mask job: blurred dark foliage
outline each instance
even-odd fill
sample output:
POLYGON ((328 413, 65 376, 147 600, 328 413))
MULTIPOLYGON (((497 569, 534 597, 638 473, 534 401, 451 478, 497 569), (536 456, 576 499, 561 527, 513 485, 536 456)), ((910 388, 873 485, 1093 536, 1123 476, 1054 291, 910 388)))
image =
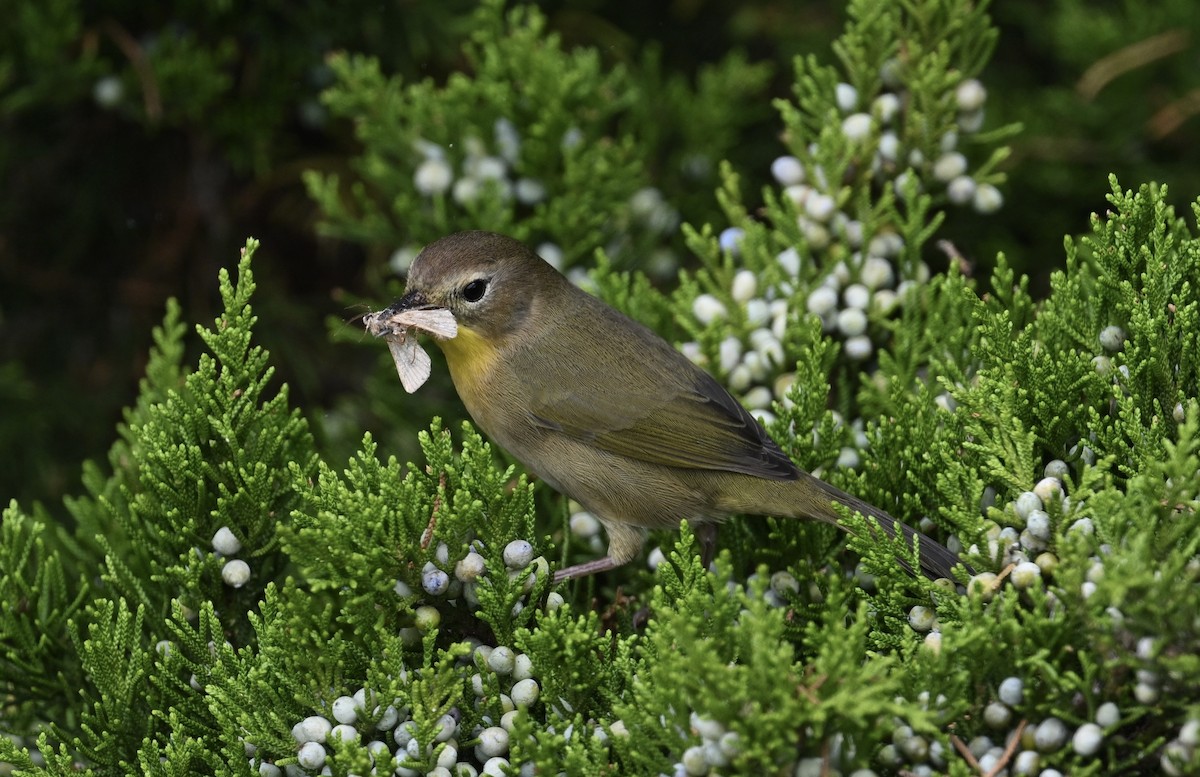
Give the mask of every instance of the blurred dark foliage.
MULTIPOLYGON (((303 170, 341 170, 355 150, 350 128, 327 120, 318 96, 330 78, 324 57, 335 49, 369 53, 404 79, 444 78, 458 67, 473 4, 408 2, 95 4, 68 0, 17 0, 0 21, 0 451, 0 497, 54 502, 75 483, 82 459, 104 456, 122 407, 132 401, 151 338, 169 296, 180 298, 187 321, 209 322, 218 308, 216 269, 233 263, 246 235, 259 237, 257 335, 309 416, 351 401, 378 364, 377 352, 331 343, 323 321, 332 314, 352 323, 364 298, 380 301, 383 290, 368 286, 363 248, 316 237, 318 213, 299 180, 303 170)), ((994 62, 983 77, 989 91, 989 125, 1020 120, 1027 130, 1013 142, 1005 209, 995 216, 959 221, 959 233, 948 235, 963 256, 985 268, 1000 250, 1040 288, 1062 257, 1062 234, 1085 230, 1088 213, 1101 209, 1109 171, 1129 185, 1152 180, 1170 185, 1173 203, 1184 205, 1200 192, 1196 134, 1200 121, 1200 26, 1190 0, 1172 0, 1149 7, 1126 3, 1008 1, 991 9, 1002 31, 994 62)), ((843 24, 842 2, 697 0, 655 4, 566 0, 539 4, 566 45, 594 46, 609 63, 633 62, 651 44, 661 47, 663 70, 688 75, 740 47, 751 61, 774 61, 773 96, 788 97, 794 55, 826 51, 843 24)), ((781 152, 776 117, 764 110, 730 159, 751 192, 767 183, 769 161, 781 152)), ((444 380, 427 386, 431 400, 460 413, 444 380)))

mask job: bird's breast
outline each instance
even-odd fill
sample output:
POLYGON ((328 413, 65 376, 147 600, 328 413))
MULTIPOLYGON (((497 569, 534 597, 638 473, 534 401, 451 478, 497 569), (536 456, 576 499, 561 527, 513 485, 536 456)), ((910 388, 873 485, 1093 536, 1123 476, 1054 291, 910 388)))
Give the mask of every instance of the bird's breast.
POLYGON ((521 398, 513 394, 529 376, 520 377, 521 368, 511 363, 511 355, 505 353, 503 346, 471 329, 460 327, 458 336, 438 342, 444 352, 455 388, 469 414, 482 431, 503 447, 511 435, 510 425, 522 415, 521 398))

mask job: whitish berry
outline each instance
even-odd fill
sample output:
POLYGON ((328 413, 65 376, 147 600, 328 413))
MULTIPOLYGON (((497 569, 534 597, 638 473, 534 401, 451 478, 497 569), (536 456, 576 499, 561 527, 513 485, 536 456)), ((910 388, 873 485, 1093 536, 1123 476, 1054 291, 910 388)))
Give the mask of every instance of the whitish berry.
POLYGON ((950 180, 947 186, 947 196, 951 203, 958 205, 964 205, 972 201, 976 193, 976 182, 969 176, 965 175, 961 175, 950 180))
POLYGON ((966 157, 962 153, 955 151, 942 154, 934 163, 932 171, 935 178, 943 182, 948 182, 964 174, 967 170, 968 165, 966 157))
POLYGON ((871 296, 870 291, 867 286, 861 283, 848 285, 843 292, 843 299, 848 307, 862 310, 868 308, 871 296))
POLYGON ((919 762, 927 760, 929 751, 929 745, 928 741, 925 737, 918 735, 912 735, 896 743, 897 747, 906 755, 913 760, 919 762))
POLYGON ((434 157, 425 159, 417 168, 414 174, 414 186, 420 194, 428 196, 443 194, 450 188, 453 182, 453 171, 449 163, 443 158, 434 157))
POLYGON ((378 720, 375 724, 376 728, 381 731, 385 731, 393 729, 398 723, 400 719, 400 711, 393 705, 387 705, 382 711, 378 720))
POLYGON ((518 653, 515 659, 514 666, 511 676, 514 680, 518 681, 532 677, 532 662, 529 656, 524 653, 518 653))
POLYGON ((780 265, 789 276, 796 277, 799 273, 801 262, 801 258, 797 250, 793 247, 789 247, 778 254, 776 259, 780 265))
POLYGON ((427 633, 440 625, 441 615, 440 611, 435 607, 427 605, 417 607, 414 613, 414 626, 423 633, 427 633))
POLYGON ((547 191, 545 185, 536 179, 526 178, 522 178, 517 180, 514 191, 518 201, 526 205, 534 205, 542 201, 546 198, 547 191))
POLYGON ((882 133, 878 142, 878 153, 881 158, 890 162, 896 161, 900 152, 900 142, 899 138, 895 132, 889 130, 882 133))
POLYGON ((744 229, 736 227, 729 227, 722 231, 718 237, 718 241, 722 250, 727 252, 736 256, 740 254, 741 243, 745 235, 744 229))
POLYGON ((300 744, 311 742, 325 742, 333 726, 324 716, 314 715, 306 718, 292 728, 292 737, 300 744))
POLYGON ((729 388, 736 392, 742 392, 747 390, 753 382, 754 379, 750 369, 746 364, 740 364, 730 372, 727 381, 729 388))
POLYGON ((784 196, 793 203, 797 209, 801 208, 813 190, 812 187, 806 184, 793 184, 786 187, 783 191, 784 196))
POLYGON ((1008 677, 1002 681, 998 689, 998 696, 1001 702, 1011 707, 1019 706, 1023 700, 1023 682, 1020 678, 1014 677, 1008 677))
POLYGON ((470 174, 481 180, 488 180, 499 181, 507 176, 507 166, 504 160, 498 157, 490 156, 483 156, 468 161, 467 166, 470 174))
POLYGON ((433 772, 427 773, 427 777, 435 774, 439 777, 453 777, 450 771, 456 764, 458 757, 458 750, 456 741, 449 741, 438 750, 437 765, 433 772))
POLYGON ((843 346, 846 356, 853 361, 863 361, 869 358, 873 352, 873 345, 869 337, 865 335, 860 335, 849 337, 845 342, 843 346))
POLYGON ((757 352, 761 357, 761 361, 765 367, 775 367, 782 366, 784 362, 784 353, 782 344, 771 334, 770 338, 764 340, 756 346, 757 352))
POLYGON ((344 696, 337 697, 332 705, 332 712, 334 719, 343 724, 353 724, 358 721, 358 715, 356 708, 356 703, 352 696, 344 696))
POLYGON ((1021 493, 1014 503, 1014 508, 1017 515, 1024 520, 1027 520, 1029 515, 1036 510, 1041 510, 1043 506, 1042 501, 1038 495, 1031 491, 1027 491, 1021 493))
POLYGON ((701 294, 693 301, 692 310, 693 314, 700 323, 706 325, 716 320, 725 318, 727 314, 724 304, 710 294, 701 294))
POLYGON ((804 179, 804 169, 802 164, 796 157, 788 155, 776 158, 771 164, 771 172, 774 178, 782 185, 786 186, 803 183, 804 179))
POLYGON ((222 526, 214 535, 211 541, 212 548, 215 552, 225 556, 230 556, 240 552, 242 544, 228 527, 222 526))
POLYGON ((820 222, 826 222, 831 218, 836 210, 836 202, 833 197, 822 193, 814 193, 808 197, 805 203, 805 212, 813 219, 820 222))
POLYGON ((1160 690, 1157 685, 1144 682, 1138 682, 1134 688, 1134 697, 1140 704, 1149 705, 1156 703, 1160 697, 1160 690))
POLYGON ((992 740, 986 736, 976 736, 968 743, 968 749, 975 758, 980 758, 994 746, 992 740))
POLYGON ((1045 468, 1044 473, 1045 477, 1055 478, 1061 482, 1069 473, 1069 467, 1065 462, 1060 459, 1055 459, 1048 463, 1045 468))
POLYGON ((93 98, 100 107, 107 109, 111 109, 120 103, 123 97, 124 87, 120 79, 112 74, 98 79, 93 87, 93 98))
POLYGON ((839 109, 844 113, 848 113, 857 107, 859 99, 858 91, 853 85, 846 83, 838 83, 835 88, 835 100, 839 109))
POLYGON ((731 335, 723 339, 718 346, 718 363, 721 369, 726 372, 730 371, 740 363, 743 350, 743 343, 739 338, 731 335))
POLYGON ((770 389, 765 386, 754 386, 743 398, 743 403, 749 410, 764 410, 769 408, 773 400, 773 396, 770 389))
POLYGON ((299 765, 310 770, 316 770, 320 769, 324 766, 326 758, 326 750, 322 744, 315 742, 307 742, 300 747, 297 757, 299 765))
POLYGON ((550 242, 543 242, 537 246, 536 252, 541 257, 549 264, 557 269, 561 270, 564 257, 562 249, 557 244, 550 242))
POLYGON ((505 117, 497 118, 494 126, 494 138, 501 153, 509 162, 514 162, 518 159, 520 152, 520 136, 518 130, 511 120, 505 117))
POLYGON ((502 755, 508 752, 509 744, 509 733, 504 727, 493 726, 484 729, 479 735, 479 742, 476 748, 477 755, 483 760, 502 755))
POLYGON ((985 103, 987 94, 986 89, 978 79, 968 79, 959 84, 955 92, 956 103, 959 111, 964 112, 971 112, 979 110, 985 103))
POLYGON ((1075 732, 1072 738, 1072 747, 1079 755, 1086 756, 1094 755, 1100 748, 1103 742, 1103 732, 1099 725, 1092 723, 1084 723, 1075 732))
POLYGON ((360 735, 354 726, 346 724, 340 724, 333 727, 328 736, 328 741, 335 742, 355 743, 359 741, 360 735))
POLYGON ((794 771, 794 777, 819 777, 827 773, 827 765, 823 758, 810 757, 803 758, 798 761, 794 771))
POLYGON ((920 178, 910 169, 906 169, 897 175, 894 181, 893 188, 897 197, 903 200, 909 197, 911 187, 919 194, 922 190, 920 178))
POLYGON ((868 321, 866 316, 862 309, 854 307, 848 307, 843 309, 838 313, 837 320, 838 329, 847 337, 852 337, 863 334, 866 330, 868 321))
POLYGON ((1106 350, 1112 352, 1116 352, 1121 350, 1126 339, 1126 335, 1122 327, 1111 325, 1106 327, 1100 332, 1099 341, 1102 347, 1106 350))
POLYGON ((388 263, 389 268, 395 273, 399 275, 405 275, 419 251, 417 247, 409 245, 398 248, 393 252, 389 258, 388 263))
POLYGON ((891 286, 894 282, 894 273, 891 263, 882 257, 874 256, 868 256, 864 262, 860 274, 862 284, 870 290, 875 290, 891 286))
POLYGON ((1165 745, 1162 749, 1160 757, 1160 765, 1162 772, 1170 777, 1181 777, 1186 774, 1194 773, 1190 768, 1194 759, 1195 751, 1178 740, 1173 740, 1165 745))
POLYGON ((1011 719, 1011 711, 1008 706, 999 702, 993 701, 986 706, 983 713, 985 723, 990 727, 997 730, 1005 729, 1008 725, 1011 719))
POLYGON ((745 305, 745 315, 747 323, 751 326, 760 327, 765 324, 770 318, 770 309, 766 300, 761 298, 748 299, 745 305))
POLYGON ((915 631, 922 632, 930 631, 933 627, 935 622, 935 613, 928 607, 918 605, 911 608, 908 615, 909 624, 915 631))
POLYGON ((476 551, 472 550, 455 564, 455 577, 461 582, 466 583, 473 582, 479 578, 485 570, 485 560, 483 556, 476 551))
POLYGON ((536 703, 540 693, 540 688, 536 680, 528 678, 518 682, 512 687, 511 694, 512 702, 519 707, 527 707, 536 703))
POLYGON ((601 526, 599 522, 591 512, 583 511, 573 513, 570 517, 569 524, 571 532, 576 535, 585 538, 590 538, 599 534, 601 526))
POLYGON ((251 574, 250 566, 244 561, 239 559, 234 559, 229 561, 223 566, 221 574, 224 582, 231 587, 235 588, 239 588, 245 585, 250 580, 251 574))
POLYGON ((1039 481, 1035 486, 1033 490, 1045 505, 1049 505, 1055 500, 1061 500, 1063 496, 1062 482, 1056 478, 1050 477, 1046 477, 1039 481))
POLYGON ((1051 527, 1050 516, 1043 510, 1033 510, 1026 519, 1026 529, 1030 535, 1041 541, 1045 541, 1049 540, 1051 533, 1051 527))
POLYGON ((1017 775, 1037 775, 1041 758, 1040 754, 1032 750, 1026 750, 1019 752, 1013 762, 1013 772, 1017 775))
POLYGON ((835 290, 827 286, 821 286, 811 291, 805 303, 808 312, 819 316, 823 316, 831 312, 836 308, 838 301, 838 296, 835 290))
POLYGON ((748 302, 754 297, 757 292, 757 277, 751 270, 740 270, 735 275, 731 285, 731 296, 733 300, 739 303, 744 304, 748 302))
POLYGON ((491 671, 501 675, 508 675, 513 671, 515 664, 515 654, 513 650, 506 646, 500 646, 493 649, 487 657, 487 664, 491 671))
POLYGON ((1057 718, 1051 717, 1041 722, 1035 730, 1034 735, 1035 746, 1041 752, 1054 752, 1061 748, 1066 742, 1068 731, 1065 724, 1057 718))
POLYGON ((809 246, 814 249, 821 249, 829 245, 830 239, 830 235, 829 231, 823 224, 801 218, 800 222, 801 232, 809 246))
POLYGON ((842 226, 842 230, 846 241, 852 248, 860 248, 863 240, 863 225, 861 221, 853 219, 848 219, 842 226))
POLYGON ((972 200, 973 206, 977 212, 987 215, 997 212, 1003 205, 1003 196, 999 190, 994 185, 985 183, 977 187, 972 200))
POLYGON ((870 134, 872 127, 872 119, 870 115, 865 113, 855 113, 846 117, 842 123, 842 130, 846 137, 852 141, 861 141, 866 139, 870 134))
POLYGON ((894 311, 899 302, 899 298, 896 292, 886 287, 875 292, 872 299, 872 309, 882 314, 887 315, 894 311))
POLYGON ((435 734, 434 741, 439 743, 449 741, 457 729, 457 721, 453 715, 449 714, 444 714, 438 720, 439 728, 435 734))
POLYGON ((510 569, 522 569, 530 564, 533 557, 533 546, 527 541, 518 539, 512 541, 507 544, 503 551, 503 559, 506 566, 510 569))
POLYGON ((428 564, 422 574, 422 588, 430 595, 437 596, 445 593, 449 586, 450 579, 448 574, 432 565, 428 564))
POLYGON ((895 94, 889 93, 885 93, 878 96, 873 102, 872 111, 882 124, 889 124, 895 117, 899 111, 901 106, 900 100, 895 94))
POLYGON ((505 777, 509 763, 508 759, 498 756, 486 760, 480 774, 489 777, 505 777))
POLYGON ((470 177, 460 178, 454 182, 452 190, 452 196, 455 201, 461 205, 468 205, 474 202, 479 196, 481 187, 477 179, 470 177))
POLYGON ((1178 740, 1187 747, 1195 748, 1200 746, 1200 719, 1194 718, 1189 718, 1181 728, 1178 736, 1178 740))
POLYGON ((1026 561, 1018 564, 1014 567, 1010 577, 1014 586, 1020 589, 1028 588, 1041 578, 1041 568, 1034 562, 1026 561))

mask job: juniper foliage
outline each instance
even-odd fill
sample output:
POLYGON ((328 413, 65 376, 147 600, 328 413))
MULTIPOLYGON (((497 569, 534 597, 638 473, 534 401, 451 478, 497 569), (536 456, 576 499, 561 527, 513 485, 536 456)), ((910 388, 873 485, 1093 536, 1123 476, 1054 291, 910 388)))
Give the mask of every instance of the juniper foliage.
MULTIPOLYGON (((420 459, 403 465, 369 434, 344 462, 322 452, 254 339, 252 240, 232 276, 218 278, 225 313, 197 332, 206 352, 185 367, 179 307, 169 306, 136 404, 128 411, 106 465, 88 465, 65 525, 41 508, 7 507, 0 535, 0 762, 25 775, 316 773, 313 743, 332 774, 418 773, 486 760, 485 731, 504 729, 507 769, 569 774, 758 773, 926 769, 964 775, 1019 759, 1074 773, 1196 772, 1200 523, 1196 511, 1200 437, 1197 331, 1200 237, 1153 184, 1127 191, 1111 179, 1108 212, 1094 216, 1089 236, 1066 240, 1067 263, 1040 302, 1002 257, 985 286, 954 245, 946 272, 927 274, 941 231, 957 214, 930 161, 962 118, 951 94, 987 60, 995 40, 983 9, 953 0, 904 6, 856 0, 835 69, 810 58, 797 62, 795 101, 779 103, 787 146, 809 178, 803 193, 782 184, 748 196, 729 166, 716 196, 732 234, 706 223, 683 230, 699 262, 670 293, 601 255, 593 289, 673 337, 750 405, 796 462, 956 546, 977 574, 931 583, 906 574, 912 550, 882 540, 867 521, 847 513, 853 536, 799 522, 748 518, 727 524, 715 570, 702 568, 690 527, 658 536, 663 556, 652 572, 638 564, 607 579, 551 588, 548 563, 595 553, 538 505, 537 488, 467 425, 455 434, 436 418, 419 437, 420 459), (861 335, 850 335, 837 318, 854 283, 874 294, 861 335), (871 280, 870 257, 887 258, 893 281, 871 280), (857 105, 846 109, 835 99, 839 83, 853 84, 857 105), (843 219, 821 218, 812 196, 827 196, 843 219), (820 288, 834 288, 835 311, 811 303, 820 288), (1020 699, 999 691, 1013 677, 1024 682, 1020 699), (883 119, 889 93, 908 108, 883 119), (1056 725, 1077 732, 1070 743, 1051 738, 1056 725), (888 160, 889 131, 907 152, 888 160)), ((609 201, 571 199, 571 166, 586 158, 555 146, 563 128, 504 113, 506 52, 543 88, 570 101, 574 74, 605 82, 590 54, 564 52, 528 10, 504 18, 493 4, 471 52, 477 78, 401 88, 367 62, 346 60, 330 104, 366 115, 362 173, 422 215, 413 227, 434 235, 458 222, 412 194, 410 145, 388 158, 370 133, 429 133, 457 95, 476 108, 481 141, 503 117, 543 144, 544 182, 573 214, 609 201), (400 114, 430 119, 417 131, 400 114)), ((332 201, 335 181, 312 179, 331 226, 364 239, 393 240, 393 213, 364 195, 332 201)), ((594 144, 585 160, 614 171, 623 197, 636 183, 633 136, 594 144)), ((1008 128, 972 133, 975 184, 998 184, 1008 128)), ((522 233, 512 202, 486 186, 467 216, 522 233)), ((574 222, 573 261, 603 241, 597 221, 574 222)))

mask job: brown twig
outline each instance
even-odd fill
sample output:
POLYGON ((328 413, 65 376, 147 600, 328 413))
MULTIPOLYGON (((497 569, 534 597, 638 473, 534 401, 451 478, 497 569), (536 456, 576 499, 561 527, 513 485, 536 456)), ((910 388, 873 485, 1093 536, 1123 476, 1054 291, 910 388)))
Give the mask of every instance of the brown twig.
POLYGON ((439 473, 439 487, 438 491, 435 495, 430 517, 429 521, 425 530, 422 535, 420 547, 424 550, 428 548, 432 540, 437 521, 437 517, 441 504, 441 495, 445 488, 446 484, 446 477, 444 472, 439 473))
POLYGON ((129 61, 138 77, 142 87, 144 106, 148 119, 155 124, 161 120, 163 112, 162 101, 154 71, 143 47, 126 29, 110 18, 102 23, 102 27, 129 61))
POLYGON ((1083 99, 1091 101, 1112 81, 1123 74, 1154 61, 1168 57, 1186 49, 1189 44, 1189 35, 1186 31, 1177 29, 1164 32, 1120 49, 1092 64, 1084 73, 1077 84, 1076 89, 1083 99))
POLYGON ((1027 725, 1027 721, 1022 719, 1013 734, 1010 738, 1003 753, 991 770, 987 773, 985 777, 996 777, 1008 763, 1015 753, 1024 730, 1027 725))
POLYGON ((1012 758, 1015 753, 1024 730, 1027 725, 1027 720, 1022 720, 1008 742, 1006 748, 997 762, 986 774, 978 761, 965 743, 955 734, 950 734, 950 741, 967 762, 970 767, 986 777, 996 777, 1004 768, 1012 758))
POLYGON ((950 737, 950 741, 967 762, 972 769, 982 771, 980 766, 977 760, 966 744, 957 735, 953 734, 950 737))
POLYGON ((1152 139, 1160 140, 1175 132, 1188 120, 1200 113, 1200 89, 1193 89, 1179 98, 1165 105, 1146 121, 1147 132, 1152 139))

